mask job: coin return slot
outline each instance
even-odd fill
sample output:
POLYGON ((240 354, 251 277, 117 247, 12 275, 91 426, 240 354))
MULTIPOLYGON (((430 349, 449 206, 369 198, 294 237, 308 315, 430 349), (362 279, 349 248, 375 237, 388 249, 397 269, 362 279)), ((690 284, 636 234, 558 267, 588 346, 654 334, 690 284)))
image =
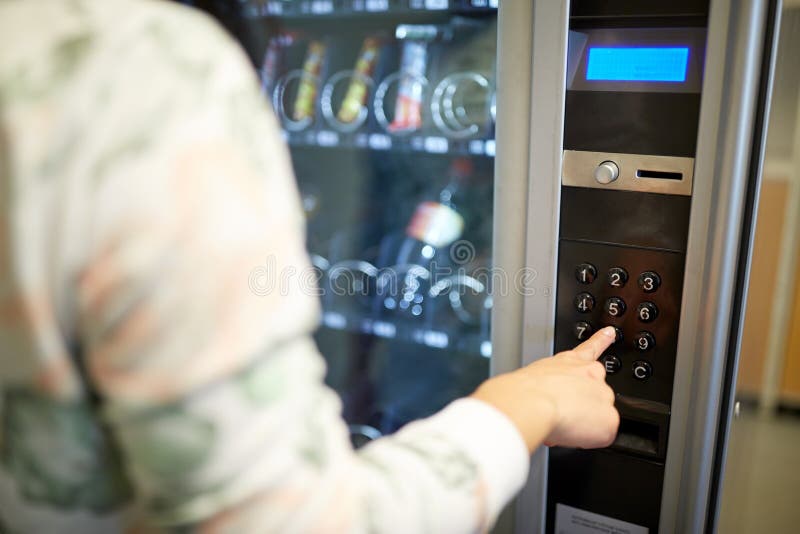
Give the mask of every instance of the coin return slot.
POLYGON ((660 171, 648 170, 642 169, 638 169, 636 173, 636 178, 662 179, 669 180, 683 180, 683 173, 678 172, 660 171))
POLYGON ((659 446, 660 429, 658 424, 634 420, 622 416, 616 440, 611 447, 648 456, 660 456, 659 446))

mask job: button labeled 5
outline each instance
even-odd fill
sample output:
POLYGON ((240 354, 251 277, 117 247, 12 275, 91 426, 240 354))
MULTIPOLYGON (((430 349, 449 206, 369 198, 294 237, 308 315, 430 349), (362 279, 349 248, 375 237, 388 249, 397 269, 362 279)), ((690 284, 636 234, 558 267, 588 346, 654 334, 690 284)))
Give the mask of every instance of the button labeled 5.
POLYGON ((619 317, 625 313, 626 309, 626 304, 621 298, 617 297, 611 297, 606 300, 604 308, 607 314, 613 317, 619 317))

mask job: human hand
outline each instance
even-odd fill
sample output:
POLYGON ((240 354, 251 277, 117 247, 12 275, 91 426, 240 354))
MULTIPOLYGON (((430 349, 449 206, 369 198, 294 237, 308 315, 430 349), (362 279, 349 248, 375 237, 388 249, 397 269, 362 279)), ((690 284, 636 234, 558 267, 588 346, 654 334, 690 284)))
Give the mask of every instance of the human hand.
POLYGON ((605 368, 596 360, 615 339, 614 328, 609 327, 601 330, 573 350, 560 353, 552 357, 539 360, 515 371, 494 377, 485 381, 471 396, 488 403, 508 416, 521 433, 531 452, 541 444, 583 448, 594 448, 608 446, 615 438, 619 423, 619 415, 614 406, 614 392, 605 382, 605 368))

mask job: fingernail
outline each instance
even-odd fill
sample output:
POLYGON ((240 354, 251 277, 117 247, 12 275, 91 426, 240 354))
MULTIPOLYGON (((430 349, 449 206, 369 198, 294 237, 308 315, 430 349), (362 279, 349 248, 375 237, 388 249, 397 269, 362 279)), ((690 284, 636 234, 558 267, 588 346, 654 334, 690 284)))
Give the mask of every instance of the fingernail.
POLYGON ((615 327, 605 327, 603 330, 604 335, 608 337, 616 337, 616 332, 614 328, 615 327))

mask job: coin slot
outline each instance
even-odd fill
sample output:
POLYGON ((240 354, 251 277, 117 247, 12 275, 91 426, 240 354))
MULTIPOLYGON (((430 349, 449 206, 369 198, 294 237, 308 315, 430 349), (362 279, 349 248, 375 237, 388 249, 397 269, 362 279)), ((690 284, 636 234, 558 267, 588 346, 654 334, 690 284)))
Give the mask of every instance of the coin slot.
POLYGON ((639 178, 662 179, 663 180, 683 180, 683 173, 678 172, 662 171, 647 170, 643 169, 638 169, 636 173, 636 177, 639 178))
POLYGON ((648 456, 659 456, 660 429, 658 424, 649 422, 640 421, 622 417, 617 437, 612 447, 648 456))

